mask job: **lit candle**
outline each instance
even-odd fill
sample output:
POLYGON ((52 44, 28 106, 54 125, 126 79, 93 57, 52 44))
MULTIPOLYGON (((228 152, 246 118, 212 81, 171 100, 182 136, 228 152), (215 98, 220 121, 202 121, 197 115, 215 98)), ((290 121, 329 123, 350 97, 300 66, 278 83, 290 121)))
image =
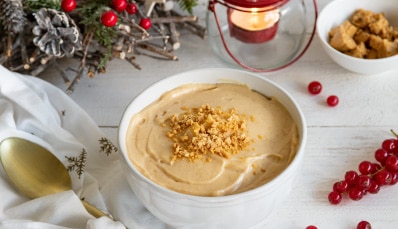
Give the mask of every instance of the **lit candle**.
POLYGON ((237 10, 228 9, 229 21, 229 27, 231 36, 235 37, 239 40, 246 43, 262 43, 273 39, 277 31, 278 23, 280 16, 279 10, 274 10, 259 12, 257 8, 253 8, 250 12, 245 12, 237 10))

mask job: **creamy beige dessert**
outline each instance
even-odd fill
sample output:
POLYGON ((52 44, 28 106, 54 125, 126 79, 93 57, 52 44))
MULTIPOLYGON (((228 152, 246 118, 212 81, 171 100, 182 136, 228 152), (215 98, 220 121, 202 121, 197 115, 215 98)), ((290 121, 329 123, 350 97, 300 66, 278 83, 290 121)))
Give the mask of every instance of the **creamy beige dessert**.
POLYGON ((127 133, 127 149, 130 159, 140 172, 156 183, 169 189, 183 193, 202 196, 217 196, 234 194, 255 188, 271 180, 285 169, 294 157, 297 150, 298 138, 298 133, 296 125, 286 108, 275 99, 266 97, 252 90, 244 85, 224 83, 226 84, 191 84, 182 86, 165 93, 157 100, 132 117, 127 133))

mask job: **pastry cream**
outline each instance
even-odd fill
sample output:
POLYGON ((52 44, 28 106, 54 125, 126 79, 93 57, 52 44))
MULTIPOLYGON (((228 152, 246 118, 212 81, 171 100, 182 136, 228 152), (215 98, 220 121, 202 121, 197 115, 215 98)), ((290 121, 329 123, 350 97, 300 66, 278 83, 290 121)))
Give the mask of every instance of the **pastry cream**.
MULTIPOLYGON (((296 154, 298 141, 298 134, 296 125, 286 108, 275 99, 266 97, 252 90, 244 85, 224 83, 226 84, 187 84, 165 93, 157 100, 132 117, 127 133, 126 147, 131 161, 141 173, 154 182, 169 189, 183 193, 202 196, 217 196, 234 194, 255 188, 264 184, 271 180, 283 171, 289 164, 296 154), (228 140, 230 144, 221 149, 222 152, 234 146, 229 137, 235 135, 243 139, 239 152, 236 152, 236 147, 230 152, 223 153, 198 151, 194 153, 181 150, 180 146, 187 141, 191 141, 197 133, 191 128, 187 129, 188 134, 175 136, 169 133, 175 132, 170 121, 182 116, 193 110, 206 107, 218 109, 221 118, 228 114, 236 118, 239 122, 239 130, 233 133, 228 131, 228 140)), ((232 122, 232 118, 228 116, 224 126, 232 122)), ((214 132, 224 131, 219 129, 214 132)), ((211 120, 215 119, 212 115, 211 120)))

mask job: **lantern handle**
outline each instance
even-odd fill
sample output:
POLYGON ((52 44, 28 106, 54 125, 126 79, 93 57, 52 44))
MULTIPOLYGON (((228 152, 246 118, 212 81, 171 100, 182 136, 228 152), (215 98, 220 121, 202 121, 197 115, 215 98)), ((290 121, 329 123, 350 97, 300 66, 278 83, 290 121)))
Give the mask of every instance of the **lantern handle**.
POLYGON ((239 65, 254 72, 272 72, 280 70, 285 68, 291 65, 301 58, 309 47, 313 39, 316 32, 316 23, 318 16, 318 9, 316 0, 313 0, 314 10, 315 12, 314 19, 315 17, 314 24, 311 35, 306 45, 299 55, 298 55, 293 59, 290 62, 278 67, 271 69, 260 69, 252 67, 249 66, 242 62, 231 52, 226 43, 219 21, 215 8, 215 5, 218 1, 218 3, 227 7, 229 7, 230 6, 226 4, 217 0, 210 0, 209 3, 208 9, 213 12, 219 33, 224 47, 226 51, 235 62, 239 65))
MULTIPOLYGON (((215 3, 218 3, 228 8, 230 8, 234 10, 238 10, 239 11, 249 13, 253 11, 249 10, 245 10, 245 8, 234 6, 236 5, 229 4, 224 1, 216 0, 210 0, 209 3, 208 9, 213 12, 215 3)), ((264 12, 278 8, 284 5, 291 0, 280 0, 277 4, 273 4, 269 6, 257 8, 257 12, 259 13, 264 12)))

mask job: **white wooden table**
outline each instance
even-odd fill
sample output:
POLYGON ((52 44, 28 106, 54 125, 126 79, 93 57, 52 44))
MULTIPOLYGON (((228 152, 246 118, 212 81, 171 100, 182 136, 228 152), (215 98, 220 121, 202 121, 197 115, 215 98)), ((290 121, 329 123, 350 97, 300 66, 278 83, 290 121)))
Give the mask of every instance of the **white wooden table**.
MULTIPOLYGON (((261 75, 277 83, 291 93, 303 110, 308 126, 308 139, 302 172, 290 197, 283 205, 268 217, 267 228, 276 229, 303 229, 309 225, 315 225, 322 229, 354 229, 359 221, 368 220, 375 229, 393 229, 398 227, 398 186, 383 187, 377 195, 366 195, 362 200, 355 202, 345 198, 341 204, 336 206, 329 204, 327 197, 335 181, 343 178, 346 171, 355 169, 362 160, 373 160, 373 153, 384 139, 393 137, 389 129, 398 129, 398 70, 376 75, 360 75, 349 72, 335 64, 324 52, 316 36, 308 51, 299 61, 286 69, 274 73, 261 75), (312 96, 307 91, 308 82, 318 79, 324 86, 321 95, 312 96), (337 94, 341 101, 337 107, 328 107, 325 102, 327 95, 337 94)), ((188 33, 181 36, 181 48, 176 51, 179 61, 162 61, 139 55, 136 60, 142 67, 141 71, 134 69, 128 62, 112 61, 108 67, 108 73, 90 79, 85 77, 80 81, 71 97, 90 115, 106 134, 116 143, 118 124, 124 109, 131 99, 152 83, 170 75, 194 69, 213 67, 228 67, 214 56, 206 40, 202 40, 194 35, 188 33)), ((55 70, 49 70, 41 77, 62 89, 67 89, 55 70)), ((207 1, 203 0, 196 10, 196 14, 204 24, 207 1)), ((318 0, 319 11, 327 4, 328 0, 318 0)))

